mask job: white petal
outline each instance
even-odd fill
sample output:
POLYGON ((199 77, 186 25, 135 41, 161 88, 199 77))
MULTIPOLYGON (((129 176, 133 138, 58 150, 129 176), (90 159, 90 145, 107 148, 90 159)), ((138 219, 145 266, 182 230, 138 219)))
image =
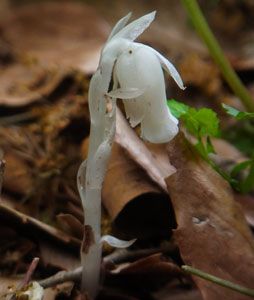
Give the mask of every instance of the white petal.
POLYGON ((149 47, 144 47, 140 44, 134 43, 125 50, 117 60, 114 71, 121 87, 126 88, 135 87, 140 88, 147 86, 145 93, 133 100, 124 101, 127 117, 129 117, 131 125, 134 126, 141 122, 142 137, 150 142, 159 143, 166 142, 173 138, 178 133, 177 118, 173 117, 168 108, 166 102, 166 98, 164 76, 158 57, 149 47), (135 99, 137 101, 133 103, 135 99))
POLYGON ((150 13, 146 15, 145 15, 138 19, 132 22, 125 27, 121 30, 115 35, 114 35, 113 39, 120 38, 126 39, 130 41, 134 41, 137 37, 141 35, 145 29, 149 27, 151 23, 154 19, 155 17, 156 11, 154 11, 150 13))
POLYGON ((142 89, 136 88, 120 88, 118 89, 110 91, 112 92, 107 93, 107 96, 114 98, 125 99, 132 99, 137 97, 141 95, 145 92, 145 88, 140 88, 142 89))
POLYGON ((133 48, 131 44, 120 56, 117 61, 115 66, 114 71, 118 80, 120 87, 125 90, 136 88, 137 89, 144 92, 138 96, 138 95, 131 97, 134 98, 126 101, 123 101, 124 103, 126 115, 129 120, 132 127, 134 127, 141 122, 145 114, 147 107, 143 100, 142 95, 144 95, 149 87, 149 82, 144 81, 142 77, 137 75, 141 72, 140 68, 139 63, 136 58, 136 51, 140 51, 138 50, 133 43, 134 47, 133 48))
POLYGON ((129 13, 124 17, 118 21, 112 30, 110 34, 106 43, 110 41, 114 35, 118 33, 121 29, 123 29, 128 22, 132 14, 131 12, 129 13))
POLYGON ((130 123, 131 127, 134 127, 138 125, 143 119, 145 115, 146 109, 146 108, 144 105, 144 101, 140 97, 136 99, 124 100, 123 101, 125 109, 126 116, 130 123))
POLYGON ((127 241, 119 239, 110 235, 105 235, 101 237, 101 243, 105 242, 111 246, 117 248, 126 248, 131 246, 137 239, 134 239, 127 241))
POLYGON ((179 131, 178 126, 178 121, 170 112, 168 108, 168 114, 162 118, 158 117, 153 113, 147 114, 141 123, 141 136, 143 139, 153 143, 164 143, 168 142, 174 138, 178 132, 179 131))
POLYGON ((150 49, 153 51, 159 60, 164 70, 170 74, 179 87, 180 88, 184 90, 186 88, 183 83, 182 79, 180 75, 172 63, 157 51, 151 47, 144 45, 146 47, 150 49))

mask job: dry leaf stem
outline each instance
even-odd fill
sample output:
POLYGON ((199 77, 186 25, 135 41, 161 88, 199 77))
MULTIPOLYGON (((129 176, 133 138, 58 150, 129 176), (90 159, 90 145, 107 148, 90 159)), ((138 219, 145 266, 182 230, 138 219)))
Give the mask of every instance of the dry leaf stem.
POLYGON ((219 44, 211 30, 196 0, 182 0, 182 2, 187 11, 190 18, 196 30, 200 36, 203 40, 209 50, 211 55, 219 67, 225 79, 233 91, 239 98, 248 111, 254 112, 254 102, 251 96, 236 73, 231 66, 228 60, 225 56, 219 44))
POLYGON ((250 296, 254 298, 254 290, 249 288, 247 288, 237 284, 231 282, 212 275, 207 273, 200 270, 187 265, 184 265, 181 267, 186 273, 191 274, 212 282, 219 285, 230 289, 238 292, 245 295, 250 296))

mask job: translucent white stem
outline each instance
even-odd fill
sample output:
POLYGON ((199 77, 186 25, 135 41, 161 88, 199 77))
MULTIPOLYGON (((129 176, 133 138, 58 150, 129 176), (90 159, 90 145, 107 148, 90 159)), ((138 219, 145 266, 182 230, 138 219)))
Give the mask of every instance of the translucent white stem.
MULTIPOLYGON (((81 251, 81 261, 83 269, 82 274, 82 291, 87 293, 90 298, 94 299, 98 293, 100 277, 101 255, 101 195, 102 185, 106 171, 107 165, 110 155, 115 133, 116 103, 115 99, 111 101, 97 92, 96 96, 101 98, 94 97, 94 91, 91 90, 89 102, 91 122, 89 148, 87 160, 82 163, 79 169, 78 176, 78 188, 84 210, 84 222, 85 234, 83 244, 81 251), (106 102, 109 101, 109 109, 106 111, 106 102)), ((97 84, 97 73, 92 80, 90 85, 92 90, 95 84, 97 84)))

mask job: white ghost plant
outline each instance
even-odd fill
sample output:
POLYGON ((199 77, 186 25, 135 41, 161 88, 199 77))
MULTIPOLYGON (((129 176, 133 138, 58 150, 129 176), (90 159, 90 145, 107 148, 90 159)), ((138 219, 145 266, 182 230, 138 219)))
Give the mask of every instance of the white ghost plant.
POLYGON ((155 11, 126 25, 131 15, 130 13, 119 21, 113 29, 102 51, 98 68, 91 80, 88 93, 91 124, 89 148, 87 160, 81 164, 78 174, 78 187, 84 210, 85 234, 81 254, 83 270, 82 279, 82 289, 88 293, 90 298, 94 298, 98 292, 101 261, 101 242, 105 241, 116 247, 128 247, 133 241, 127 242, 108 236, 101 238, 101 195, 102 185, 115 133, 116 107, 117 97, 123 100, 127 117, 132 127, 141 124, 141 138, 154 143, 164 143, 169 141, 178 133, 178 121, 171 113, 166 103, 165 81, 162 68, 171 75, 180 88, 184 89, 183 83, 180 76, 174 66, 158 52, 150 47, 133 41, 154 21, 155 11), (112 90, 109 91, 111 81, 113 81, 112 90))

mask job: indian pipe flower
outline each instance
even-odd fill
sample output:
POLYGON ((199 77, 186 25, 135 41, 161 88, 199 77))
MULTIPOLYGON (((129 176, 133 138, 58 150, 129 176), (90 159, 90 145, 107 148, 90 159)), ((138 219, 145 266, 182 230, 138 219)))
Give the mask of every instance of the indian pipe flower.
POLYGON ((127 116, 132 127, 140 123, 143 138, 154 143, 161 143, 166 142, 173 138, 178 132, 178 121, 173 116, 167 106, 163 68, 171 75, 180 88, 184 89, 183 83, 180 76, 174 66, 165 58, 152 48, 133 41, 154 21, 155 11, 126 25, 131 15, 129 14, 120 20, 113 29, 102 51, 98 68, 91 80, 88 95, 91 125, 88 155, 87 160, 82 163, 79 169, 77 178, 78 188, 84 209, 84 224, 86 229, 81 253, 82 267, 82 289, 93 299, 98 294, 101 263, 101 243, 106 242, 115 247, 127 247, 135 241, 123 241, 110 236, 101 237, 101 190, 114 139, 116 122, 116 104, 117 98, 123 99, 127 116), (110 91, 110 81, 114 82, 110 91))
POLYGON ((109 41, 104 48, 102 55, 107 57, 109 52, 118 54, 114 62, 113 77, 114 87, 118 87, 107 94, 114 98, 119 98, 123 99, 126 115, 129 120, 131 126, 134 127, 140 123, 141 125, 141 137, 146 140, 153 143, 164 143, 170 141, 178 132, 178 120, 172 114, 167 106, 166 97, 164 76, 162 68, 171 75, 180 88, 184 90, 184 86, 181 77, 171 62, 164 57, 158 52, 152 48, 143 44, 130 41, 120 32, 109 41))

